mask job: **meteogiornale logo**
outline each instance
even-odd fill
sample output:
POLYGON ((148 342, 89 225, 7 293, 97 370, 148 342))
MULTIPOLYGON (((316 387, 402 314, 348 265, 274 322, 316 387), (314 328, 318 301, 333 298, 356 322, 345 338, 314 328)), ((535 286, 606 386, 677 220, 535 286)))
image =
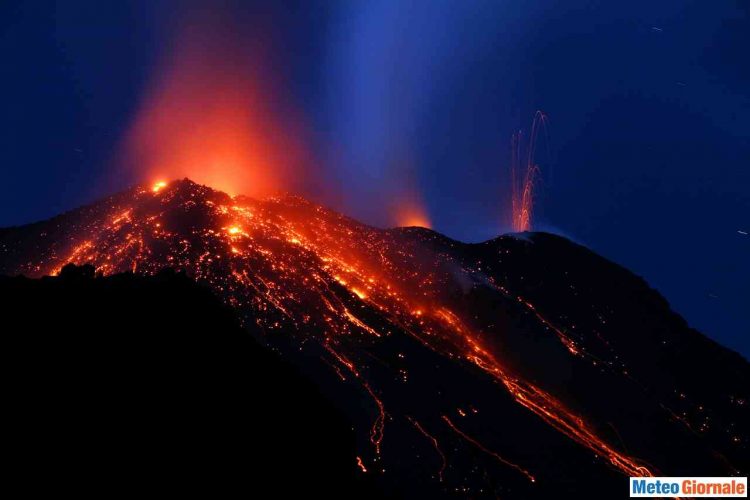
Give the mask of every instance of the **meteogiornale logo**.
POLYGON ((646 498, 672 496, 697 498, 702 497, 722 498, 729 497, 747 497, 747 477, 630 477, 630 497, 637 497, 646 498))

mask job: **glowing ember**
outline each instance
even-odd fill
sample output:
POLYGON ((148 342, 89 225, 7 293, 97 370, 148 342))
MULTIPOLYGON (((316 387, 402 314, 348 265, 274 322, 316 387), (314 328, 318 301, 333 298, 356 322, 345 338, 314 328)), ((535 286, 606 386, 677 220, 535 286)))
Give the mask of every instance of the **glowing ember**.
POLYGON ((152 188, 152 192, 156 193, 163 189, 163 188, 167 186, 167 182, 161 181, 154 183, 153 187, 152 188))

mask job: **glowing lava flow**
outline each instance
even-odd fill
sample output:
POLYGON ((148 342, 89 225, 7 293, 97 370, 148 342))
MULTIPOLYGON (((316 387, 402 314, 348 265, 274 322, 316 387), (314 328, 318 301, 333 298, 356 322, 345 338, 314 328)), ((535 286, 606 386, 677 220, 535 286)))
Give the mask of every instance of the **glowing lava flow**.
POLYGON ((613 466, 630 476, 653 476, 652 472, 636 460, 617 451, 595 434, 584 422, 581 418, 563 407, 562 403, 547 393, 531 384, 512 377, 505 373, 499 365, 493 361, 488 362, 480 356, 469 357, 476 365, 496 377, 514 397, 516 401, 542 418, 557 429, 573 439, 580 444, 594 451, 597 455, 605 457, 613 466))
POLYGON ((525 157, 525 163, 521 175, 522 147, 522 135, 520 131, 511 137, 511 149, 512 225, 514 231, 519 232, 530 231, 532 227, 532 220, 534 205, 534 190, 540 170, 535 160, 536 143, 540 128, 546 127, 546 116, 542 111, 537 111, 533 120, 525 157))
POLYGON ((438 440, 434 436, 427 432, 417 420, 407 415, 406 417, 419 432, 430 441, 435 449, 441 460, 441 465, 438 471, 438 478, 441 483, 444 479, 443 475, 447 465, 447 461, 445 455, 440 447, 438 440))
POLYGON ((466 434, 455 426, 455 424, 446 416, 444 414, 441 418, 445 421, 448 426, 464 439, 472 444, 484 452, 492 456, 502 463, 518 471, 522 474, 525 475, 530 482, 535 482, 535 478, 530 472, 514 463, 507 460, 495 452, 488 449, 479 442, 466 434))
POLYGON ((479 340, 477 336, 468 331, 451 312, 442 309, 438 314, 454 328, 457 334, 465 340, 467 350, 465 354, 467 359, 499 381, 520 404, 533 412, 557 429, 580 444, 594 451, 597 455, 605 457, 613 466, 630 476, 652 476, 651 471, 636 460, 617 451, 598 436, 580 417, 569 410, 556 398, 534 385, 519 378, 508 372, 479 340))
POLYGON ((383 438, 386 415, 384 406, 382 402, 374 393, 369 384, 364 383, 364 387, 376 403, 378 410, 378 415, 372 427, 370 435, 370 439, 374 447, 377 454, 379 455, 381 451, 381 445, 383 438))
MULTIPOLYGON (((376 454, 380 456, 380 447, 383 439, 385 426, 386 414, 384 405, 380 398, 375 394, 367 381, 362 381, 362 385, 367 392, 371 397, 375 403, 378 409, 378 413, 370 431, 370 440, 375 449, 376 454)), ((360 374, 353 362, 333 349, 327 341, 322 345, 334 358, 357 378, 359 378, 360 374)))
MULTIPOLYGON (((296 197, 272 198, 262 201, 228 195, 185 180, 139 188, 113 197, 96 209, 84 210, 66 238, 25 263, 17 271, 34 275, 58 271, 65 263, 93 263, 104 275, 127 271, 151 274, 170 266, 208 285, 241 313, 243 319, 272 341, 281 333, 298 341, 298 350, 318 344, 324 360, 336 369, 340 383, 350 384, 347 372, 375 402, 373 422, 368 437, 377 457, 383 449, 388 395, 371 377, 373 358, 369 349, 397 334, 404 334, 446 358, 466 360, 500 384, 521 405, 628 476, 652 475, 646 467, 608 444, 582 419, 555 397, 511 372, 481 335, 465 324, 439 297, 448 277, 437 270, 448 256, 430 253, 420 254, 402 243, 403 233, 375 230, 296 197)), ((498 455, 458 430, 446 416, 442 418, 455 432, 505 463, 498 455)), ((411 423, 434 444, 443 461, 438 477, 442 477, 446 459, 436 442, 415 420, 411 423)), ((533 480, 528 471, 507 462, 533 480)))

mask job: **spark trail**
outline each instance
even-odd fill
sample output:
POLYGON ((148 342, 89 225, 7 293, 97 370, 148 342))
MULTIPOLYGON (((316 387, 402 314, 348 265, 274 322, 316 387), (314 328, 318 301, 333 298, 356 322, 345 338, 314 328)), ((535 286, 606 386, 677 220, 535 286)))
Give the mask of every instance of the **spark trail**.
POLYGON ((523 232, 532 230, 533 215, 535 199, 535 188, 541 172, 535 160, 536 145, 540 129, 546 129, 547 116, 542 112, 537 110, 533 119, 525 154, 523 150, 523 137, 520 131, 514 134, 511 139, 511 173, 512 227, 515 232, 523 232))

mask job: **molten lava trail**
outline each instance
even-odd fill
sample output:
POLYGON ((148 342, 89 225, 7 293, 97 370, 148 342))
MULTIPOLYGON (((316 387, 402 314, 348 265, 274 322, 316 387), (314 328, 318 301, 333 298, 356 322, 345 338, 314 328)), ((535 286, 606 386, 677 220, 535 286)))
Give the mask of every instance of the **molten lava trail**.
POLYGON ((500 462, 518 471, 522 474, 525 475, 530 482, 535 482, 535 478, 530 472, 516 464, 507 460, 497 453, 490 450, 480 443, 480 442, 469 436, 455 426, 455 425, 447 416, 443 415, 442 418, 451 429, 464 439, 472 444, 484 452, 492 456, 500 462))
POLYGON ((385 408, 382 402, 375 394, 368 383, 364 383, 363 385, 375 402, 378 408, 378 415, 371 429, 370 436, 371 442, 375 448, 376 454, 380 455, 381 445, 383 439, 385 422, 386 417, 385 408))
POLYGON ((440 447, 438 440, 431 434, 425 430, 422 426, 417 420, 412 417, 407 415, 406 417, 419 432, 420 433, 429 440, 435 449, 441 460, 441 465, 438 471, 438 478, 441 483, 444 479, 443 475, 445 470, 447 466, 447 461, 445 455, 440 447))

